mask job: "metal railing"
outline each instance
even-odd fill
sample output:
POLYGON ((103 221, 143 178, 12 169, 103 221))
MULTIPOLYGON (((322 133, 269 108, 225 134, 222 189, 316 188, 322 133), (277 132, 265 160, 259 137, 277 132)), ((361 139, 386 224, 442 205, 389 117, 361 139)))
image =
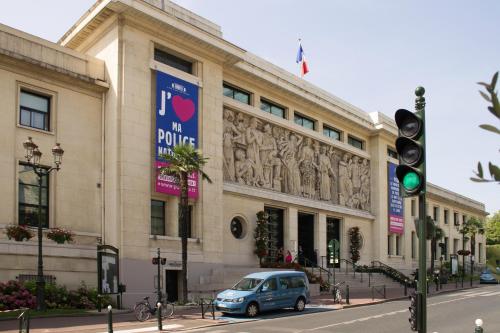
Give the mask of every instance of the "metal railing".
POLYGON ((373 272, 376 272, 381 273, 404 285, 406 282, 411 280, 409 277, 399 271, 388 265, 376 260, 371 262, 371 267, 368 268, 373 272))

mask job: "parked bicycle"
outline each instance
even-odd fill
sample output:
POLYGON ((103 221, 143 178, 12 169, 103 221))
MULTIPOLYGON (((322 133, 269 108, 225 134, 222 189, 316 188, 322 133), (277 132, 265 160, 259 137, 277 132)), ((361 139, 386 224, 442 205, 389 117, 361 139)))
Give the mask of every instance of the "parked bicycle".
MULTIPOLYGON (((142 301, 136 303, 134 307, 134 313, 137 320, 142 322, 147 320, 153 317, 157 314, 157 306, 151 306, 149 301, 149 297, 144 297, 142 301)), ((168 318, 172 316, 174 312, 174 304, 168 301, 163 301, 161 308, 161 317, 164 319, 168 318)))
POLYGON ((333 284, 332 293, 334 300, 335 303, 341 304, 343 299, 342 297, 342 293, 340 287, 341 285, 345 284, 345 280, 334 285, 333 284))

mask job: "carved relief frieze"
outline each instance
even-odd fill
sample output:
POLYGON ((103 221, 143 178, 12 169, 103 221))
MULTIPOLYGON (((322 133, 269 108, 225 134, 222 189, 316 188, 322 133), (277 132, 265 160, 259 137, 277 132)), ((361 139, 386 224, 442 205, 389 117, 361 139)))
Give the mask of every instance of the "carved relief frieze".
POLYGON ((224 180, 261 188, 264 188, 302 197, 329 202, 351 208, 370 211, 370 162, 366 159, 338 149, 332 146, 240 112, 224 109, 223 149, 224 161, 223 168, 224 180))

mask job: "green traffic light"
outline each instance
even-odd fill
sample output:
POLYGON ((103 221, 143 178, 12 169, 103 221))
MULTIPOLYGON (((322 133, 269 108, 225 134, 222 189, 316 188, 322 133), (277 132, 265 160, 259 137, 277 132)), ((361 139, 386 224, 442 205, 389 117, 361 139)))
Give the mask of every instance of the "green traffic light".
POLYGON ((410 171, 403 177, 403 186, 406 190, 410 191, 414 190, 420 186, 420 178, 416 172, 410 171))

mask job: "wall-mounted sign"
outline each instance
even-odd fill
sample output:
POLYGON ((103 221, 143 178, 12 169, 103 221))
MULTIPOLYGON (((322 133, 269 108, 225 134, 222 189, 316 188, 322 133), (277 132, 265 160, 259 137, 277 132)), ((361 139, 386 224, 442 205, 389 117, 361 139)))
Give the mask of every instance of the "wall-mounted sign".
POLYGON ((112 246, 108 245, 98 245, 97 249, 98 279, 98 294, 115 294, 119 292, 119 260, 118 249, 112 246))
MULTIPOLYGON (((190 144, 197 148, 198 142, 198 86, 157 70, 156 75, 156 128, 155 139, 156 159, 155 164, 156 170, 167 165, 161 157, 162 154, 171 154, 173 147, 179 144, 190 144)), ((162 176, 158 172, 156 182, 156 192, 159 192, 172 195, 179 195, 180 191, 174 177, 168 176, 162 176)), ((188 194, 190 198, 198 198, 198 174, 191 174, 188 179, 189 190, 188 194)))
POLYGON ((399 190, 399 181, 396 176, 395 172, 397 165, 393 163, 388 162, 388 210, 389 232, 399 234, 403 234, 404 230, 404 203, 403 199, 400 195, 399 190))

